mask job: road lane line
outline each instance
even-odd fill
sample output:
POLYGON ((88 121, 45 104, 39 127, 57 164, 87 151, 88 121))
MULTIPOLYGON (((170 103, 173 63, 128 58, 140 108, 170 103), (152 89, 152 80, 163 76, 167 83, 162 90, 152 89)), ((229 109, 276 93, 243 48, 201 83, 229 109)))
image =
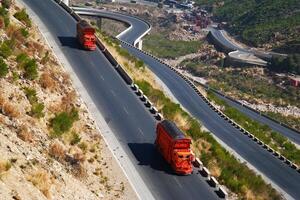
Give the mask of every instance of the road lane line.
POLYGON ((180 188, 183 188, 181 183, 178 181, 177 177, 172 177, 174 178, 176 183, 178 184, 180 188))
POLYGON ((109 91, 113 94, 112 95, 116 97, 116 93, 112 90, 109 91))
POLYGON ((144 135, 143 131, 139 128, 138 129, 139 131, 142 136, 144 136, 144 135))
POLYGON ((125 106, 123 106, 123 108, 126 114, 129 115, 129 113, 125 106))

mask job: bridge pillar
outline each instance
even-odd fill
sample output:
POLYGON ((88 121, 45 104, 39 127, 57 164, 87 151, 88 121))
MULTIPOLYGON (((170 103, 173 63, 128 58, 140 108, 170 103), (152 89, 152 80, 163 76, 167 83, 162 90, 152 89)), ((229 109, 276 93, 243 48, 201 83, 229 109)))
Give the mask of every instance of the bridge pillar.
POLYGON ((67 5, 68 7, 69 5, 69 0, 63 0, 63 3, 67 5))
POLYGON ((137 44, 137 48, 141 50, 142 50, 142 46, 143 40, 140 40, 137 44))

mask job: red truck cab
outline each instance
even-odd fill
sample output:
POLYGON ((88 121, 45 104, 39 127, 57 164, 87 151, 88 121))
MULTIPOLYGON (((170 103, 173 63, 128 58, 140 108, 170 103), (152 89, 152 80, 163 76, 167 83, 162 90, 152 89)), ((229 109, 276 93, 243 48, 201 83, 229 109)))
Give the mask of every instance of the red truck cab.
POLYGON ((87 21, 83 20, 82 20, 77 23, 77 38, 79 42, 83 47, 83 48, 88 50, 92 50, 92 51, 96 49, 96 43, 95 30, 87 21))
POLYGON ((194 157, 190 148, 191 139, 185 137, 182 131, 172 122, 168 120, 164 120, 157 124, 155 145, 164 158, 171 166, 175 173, 183 175, 191 174, 193 170, 192 164, 194 157))

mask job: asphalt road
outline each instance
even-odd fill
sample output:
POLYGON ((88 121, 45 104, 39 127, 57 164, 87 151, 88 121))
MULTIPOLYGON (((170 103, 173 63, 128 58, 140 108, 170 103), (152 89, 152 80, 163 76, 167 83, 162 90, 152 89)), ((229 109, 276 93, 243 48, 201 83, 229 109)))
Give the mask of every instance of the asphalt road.
MULTIPOLYGON (((296 199, 300 199, 300 175, 294 170, 289 167, 273 156, 250 139, 242 134, 216 114, 196 93, 185 81, 174 72, 167 67, 156 60, 132 47, 123 44, 124 48, 128 49, 131 53, 145 62, 149 67, 166 85, 181 104, 185 108, 216 136, 258 170, 274 183, 291 196, 296 199)), ((138 35, 133 31, 131 37, 135 37, 138 35)), ((127 20, 125 17, 123 20, 127 20)))
POLYGON ((121 13, 114 12, 103 10, 89 8, 85 8, 73 7, 73 8, 76 12, 77 13, 81 15, 87 15, 91 16, 92 15, 104 18, 106 18, 116 20, 124 23, 125 22, 128 26, 132 26, 125 31, 117 36, 120 40, 125 41, 131 44, 135 45, 136 41, 142 36, 149 30, 150 25, 142 20, 137 19, 136 17, 125 15, 121 13))
POLYGON ((54 36, 57 43, 72 66, 77 75, 96 105, 98 109, 104 116, 106 121, 115 134, 130 159, 135 165, 137 170, 155 198, 160 199, 217 199, 217 196, 208 185, 204 179, 197 174, 193 174, 189 176, 178 176, 173 174, 162 158, 156 151, 153 144, 155 136, 155 122, 153 118, 138 99, 113 68, 98 48, 95 52, 81 50, 75 37, 76 33, 76 23, 68 14, 53 1, 49 0, 23 0, 39 17, 44 24, 48 27, 50 34, 54 36))
MULTIPOLYGON (((101 10, 88 8, 76 8, 74 8, 78 14, 89 15, 94 14, 92 15, 104 17, 124 22, 132 27, 120 35, 119 39, 126 42, 130 44, 134 44, 134 42, 148 31, 150 25, 142 20, 135 17, 129 16, 124 14, 101 10)), ((278 132, 285 136, 295 143, 300 145, 300 134, 277 123, 263 116, 262 116, 255 112, 234 102, 229 99, 219 96, 228 102, 232 106, 236 108, 251 118, 269 126, 273 130, 278 132)), ((219 30, 214 33, 221 39, 224 40, 224 45, 226 45, 233 49, 242 49, 233 43, 224 38, 223 34, 219 30)), ((125 45, 124 48, 128 48, 125 45)))

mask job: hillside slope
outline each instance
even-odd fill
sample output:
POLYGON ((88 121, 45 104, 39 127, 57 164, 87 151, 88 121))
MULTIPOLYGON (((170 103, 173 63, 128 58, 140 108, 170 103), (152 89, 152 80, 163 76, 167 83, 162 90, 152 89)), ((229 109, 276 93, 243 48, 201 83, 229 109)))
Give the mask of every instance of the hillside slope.
POLYGON ((261 46, 264 44, 269 43, 271 48, 276 48, 283 51, 289 51, 286 53, 292 53, 300 52, 300 34, 299 36, 300 28, 300 0, 226 0, 222 1, 216 0, 199 0, 198 4, 206 4, 213 5, 213 10, 214 14, 219 21, 227 21, 229 24, 228 28, 234 33, 239 35, 244 41, 254 46, 261 46))
POLYGON ((15 5, 11 5, 11 1, 5 0, 0 7, 0 199, 10 200, 33 199, 54 199, 58 200, 73 199, 87 199, 91 200, 102 199, 133 199, 137 198, 128 181, 102 138, 94 120, 90 116, 84 103, 79 97, 74 89, 70 78, 60 65, 37 28, 32 22, 25 10, 15 5))

